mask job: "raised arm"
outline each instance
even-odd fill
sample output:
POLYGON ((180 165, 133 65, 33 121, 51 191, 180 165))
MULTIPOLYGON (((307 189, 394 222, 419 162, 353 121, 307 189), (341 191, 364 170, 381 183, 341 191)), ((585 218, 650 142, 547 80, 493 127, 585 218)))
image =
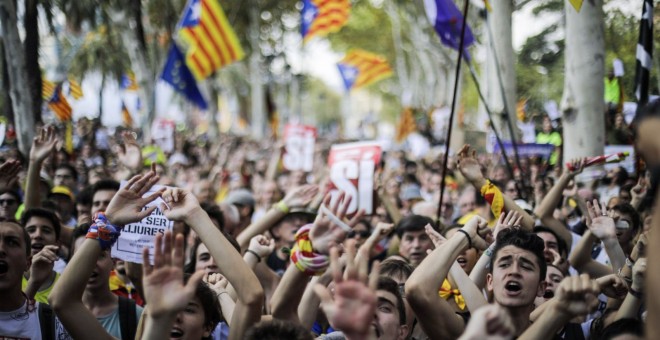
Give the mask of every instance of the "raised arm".
POLYGON ((37 208, 41 206, 41 201, 39 188, 40 184, 40 174, 43 164, 46 159, 55 149, 57 142, 57 137, 55 129, 53 126, 47 126, 40 129, 38 133, 34 138, 30 152, 30 160, 27 173, 26 184, 26 189, 24 202, 25 210, 32 208, 37 208))
POLYGON ((647 264, 647 258, 640 258, 635 263, 633 267, 632 283, 628 290, 628 293, 625 298, 616 315, 616 320, 627 318, 638 318, 638 313, 643 302, 645 290, 645 286, 644 282, 647 264))
POLYGON ((122 167, 119 171, 115 172, 114 176, 115 180, 120 181, 129 179, 134 174, 138 173, 142 169, 143 163, 141 150, 136 140, 133 132, 128 131, 124 131, 121 136, 123 142, 115 147, 114 151, 119 162, 122 167))
POLYGON ((535 220, 531 216, 521 208, 512 200, 502 193, 500 189, 492 183, 484 178, 481 167, 476 158, 476 151, 471 149, 469 145, 464 145, 460 150, 458 154, 458 169, 467 180, 484 196, 491 206, 494 215, 499 216, 501 212, 516 211, 522 217, 521 224, 526 230, 533 230, 535 220))
POLYGON ((155 207, 142 210, 146 204, 156 199, 160 193, 160 191, 145 198, 141 198, 159 179, 155 172, 150 172, 143 176, 134 176, 113 198, 106 212, 114 217, 111 218, 99 213, 94 219, 94 223, 87 234, 87 238, 76 252, 54 287, 49 297, 49 301, 59 319, 73 338, 87 338, 91 333, 103 339, 111 338, 94 316, 85 306, 82 301, 82 297, 87 281, 94 270, 97 260, 101 256, 110 256, 109 250, 116 240, 123 225, 138 221, 150 214, 155 207))
POLYGON ((303 185, 289 191, 285 197, 271 208, 263 217, 251 224, 237 236, 237 240, 242 250, 247 249, 249 242, 254 236, 262 234, 268 230, 288 213, 291 208, 302 208, 308 205, 317 193, 319 189, 317 185, 303 185))
POLYGON ((161 204, 161 209, 169 220, 182 221, 191 227, 197 234, 206 246, 213 257, 220 271, 236 290, 238 298, 230 326, 230 339, 242 339, 247 329, 252 325, 259 322, 263 303, 263 290, 254 274, 231 244, 215 226, 209 217, 200 206, 194 195, 185 190, 176 188, 166 190, 162 195, 165 204, 161 204))
POLYGON ((310 275, 323 273, 329 262, 328 255, 330 247, 341 243, 345 238, 348 232, 359 221, 364 211, 360 211, 345 225, 341 226, 336 223, 343 220, 351 200, 350 196, 346 197, 342 191, 330 208, 331 195, 327 193, 323 205, 329 208, 329 213, 321 213, 309 230, 299 230, 296 236, 298 242, 292 251, 292 259, 296 258, 298 262, 290 263, 271 300, 271 305, 273 318, 299 322, 297 310, 310 275), (312 254, 302 255, 298 243, 309 249, 305 252, 312 254))
POLYGON ((592 259, 591 255, 593 244, 599 240, 590 230, 587 230, 582 237, 569 256, 569 261, 572 267, 573 267, 579 272, 588 274, 595 277, 601 277, 612 273, 611 268, 592 259))
POLYGON ((407 281, 405 286, 406 296, 424 332, 432 339, 451 338, 457 338, 463 331, 465 326, 463 320, 456 314, 448 303, 438 295, 438 290, 454 262, 461 252, 471 245, 473 239, 477 239, 477 230, 480 220, 476 217, 471 220, 453 237, 445 242, 442 246, 437 248, 422 261, 407 281))

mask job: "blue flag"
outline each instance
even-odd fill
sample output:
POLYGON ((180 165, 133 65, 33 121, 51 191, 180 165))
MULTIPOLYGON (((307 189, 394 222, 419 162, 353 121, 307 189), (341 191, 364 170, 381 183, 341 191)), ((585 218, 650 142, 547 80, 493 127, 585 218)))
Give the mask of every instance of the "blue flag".
MULTIPOLYGON (((461 13, 452 0, 424 0, 424 4, 427 16, 441 40, 443 44, 456 50, 460 48, 461 32, 464 18, 461 13)), ((466 48, 474 43, 474 37, 468 24, 466 27, 464 41, 464 56, 466 60, 470 60, 470 56, 466 48)))
POLYGON ((184 96, 190 101, 199 107, 204 110, 208 108, 207 102, 202 95, 192 74, 185 62, 185 57, 173 41, 172 40, 167 60, 160 79, 162 79, 173 86, 175 90, 184 96))

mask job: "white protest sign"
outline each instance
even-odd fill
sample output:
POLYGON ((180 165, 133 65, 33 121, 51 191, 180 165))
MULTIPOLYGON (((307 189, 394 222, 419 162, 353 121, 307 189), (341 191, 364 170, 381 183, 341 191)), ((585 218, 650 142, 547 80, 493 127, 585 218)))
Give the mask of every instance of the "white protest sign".
POLYGON ((374 205, 374 174, 376 169, 380 162, 381 156, 381 148, 378 142, 360 142, 335 145, 331 148, 328 161, 330 168, 331 192, 334 202, 340 190, 353 198, 347 210, 348 215, 354 214, 360 209, 364 210, 367 215, 373 214, 374 205))
POLYGON ((284 129, 285 153, 283 157, 283 164, 284 168, 290 171, 294 171, 301 170, 309 172, 313 169, 314 152, 316 136, 317 132, 315 127, 311 126, 295 124, 287 124, 284 129))
POLYGON ((175 122, 171 120, 161 118, 154 121, 151 132, 151 137, 162 150, 167 153, 174 151, 174 144, 175 122))
MULTIPOLYGON (((152 206, 157 206, 156 210, 142 220, 138 222, 130 224, 124 226, 120 235, 117 241, 112 248, 111 253, 113 257, 129 262, 142 263, 142 249, 146 247, 149 248, 151 262, 153 263, 153 256, 154 240, 157 234, 163 234, 168 230, 172 231, 173 222, 167 219, 162 212, 159 207, 164 201, 159 197, 154 201, 146 205, 143 210, 145 210, 152 206)), ((154 185, 151 190, 143 195, 144 198, 163 188, 164 186, 154 185)), ((122 180, 121 187, 125 186, 127 182, 122 180)))

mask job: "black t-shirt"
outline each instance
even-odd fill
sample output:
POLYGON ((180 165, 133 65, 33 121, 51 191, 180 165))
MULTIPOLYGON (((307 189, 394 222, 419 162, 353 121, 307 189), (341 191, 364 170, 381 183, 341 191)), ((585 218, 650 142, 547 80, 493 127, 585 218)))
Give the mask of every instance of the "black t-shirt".
POLYGON ((267 266, 275 272, 275 273, 281 277, 284 273, 285 272, 289 262, 288 259, 283 260, 278 257, 276 252, 272 252, 266 261, 267 266))

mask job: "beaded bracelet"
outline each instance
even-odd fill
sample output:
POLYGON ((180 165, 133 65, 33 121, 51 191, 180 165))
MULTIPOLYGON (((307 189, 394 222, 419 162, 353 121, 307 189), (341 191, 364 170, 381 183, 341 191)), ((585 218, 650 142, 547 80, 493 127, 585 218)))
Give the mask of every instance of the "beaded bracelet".
POLYGON ((309 238, 309 231, 311 230, 312 224, 307 224, 298 230, 295 236, 295 243, 291 251, 291 261, 299 270, 307 275, 320 275, 326 270, 329 265, 329 257, 326 255, 314 252, 311 241, 309 238))
POLYGON ((107 250, 111 248, 117 240, 120 234, 121 229, 116 226, 111 224, 103 212, 97 212, 94 216, 93 220, 94 222, 90 227, 86 236, 87 239, 94 239, 98 240, 102 250, 107 250))

